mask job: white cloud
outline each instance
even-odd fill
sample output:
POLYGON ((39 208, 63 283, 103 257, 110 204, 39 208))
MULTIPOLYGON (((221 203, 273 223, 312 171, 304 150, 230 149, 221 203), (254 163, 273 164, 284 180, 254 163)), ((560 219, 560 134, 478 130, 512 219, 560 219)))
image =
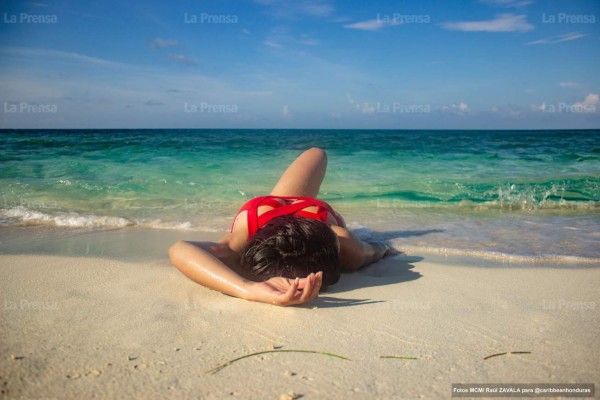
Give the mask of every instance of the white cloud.
POLYGON ((78 62, 102 66, 121 67, 127 67, 127 65, 120 63, 108 60, 84 55, 72 52, 32 48, 0 48, 0 53, 8 53, 9 55, 26 56, 39 57, 46 58, 61 59, 74 62, 78 62))
POLYGON ((163 48, 174 47, 178 44, 176 40, 171 40, 159 38, 155 38, 151 45, 151 48, 163 48))
POLYGON ((287 18, 298 16, 327 17, 334 13, 335 9, 328 0, 255 0, 256 3, 269 7, 271 16, 287 18))
POLYGON ((482 0, 480 1, 484 3, 493 6, 508 8, 512 7, 517 8, 524 7, 533 3, 535 1, 533 0, 482 0))
POLYGON ((458 110, 461 112, 465 112, 469 109, 468 105, 463 102, 462 102, 458 104, 458 110))
POLYGON ((329 4, 325 1, 314 0, 310 1, 300 1, 296 2, 299 10, 303 13, 307 15, 315 16, 320 17, 325 17, 330 15, 334 12, 334 8, 329 4))
POLYGON ((180 54, 169 54, 169 58, 187 65, 196 65, 196 62, 191 58, 187 56, 180 54))
POLYGON ((587 109, 594 108, 598 105, 599 101, 599 95, 594 93, 589 93, 585 98, 583 102, 578 102, 573 104, 574 107, 579 108, 587 109))
POLYGON ((282 49, 284 50, 297 48, 298 44, 305 46, 316 46, 321 42, 317 39, 307 34, 302 34, 298 36, 292 36, 288 34, 286 30, 282 29, 274 29, 265 39, 262 44, 273 49, 282 49))
POLYGON ((302 44, 312 46, 320 44, 318 39, 311 38, 309 35, 305 34, 301 34, 299 39, 298 40, 299 43, 302 44))
POLYGON ((400 21, 392 19, 393 20, 374 19, 370 20, 362 21, 344 25, 345 28, 352 29, 373 31, 377 31, 385 27, 400 25, 400 21))
POLYGON ((463 114, 470 111, 469 107, 466 103, 462 102, 457 103, 459 104, 444 105, 441 107, 441 111, 446 112, 451 112, 459 114, 463 114))
POLYGON ((278 49, 282 48, 282 45, 272 40, 266 40, 262 42, 264 43, 263 44, 269 47, 273 48, 278 49))
POLYGON ((561 87, 576 88, 582 86, 578 83, 576 82, 572 82, 568 81, 566 82, 560 82, 559 85, 561 87))
POLYGON ((443 28, 450 30, 455 30, 469 32, 525 32, 534 29, 534 26, 530 24, 526 21, 526 15, 506 14, 498 14, 493 20, 473 21, 445 22, 441 24, 443 28))
POLYGON ((534 41, 526 43, 526 45, 554 44, 579 39, 588 35, 578 32, 572 32, 566 34, 555 36, 534 41))

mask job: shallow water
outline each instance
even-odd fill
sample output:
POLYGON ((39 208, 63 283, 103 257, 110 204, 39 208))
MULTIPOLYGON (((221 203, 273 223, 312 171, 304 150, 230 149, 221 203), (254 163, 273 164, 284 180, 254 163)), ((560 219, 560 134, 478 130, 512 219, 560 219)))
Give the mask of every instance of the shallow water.
POLYGON ((329 168, 320 195, 342 213, 354 229, 369 228, 368 235, 384 238, 411 253, 457 254, 517 261, 551 260, 597 263, 600 258, 600 131, 381 131, 359 130, 84 130, 37 131, 5 130, 0 132, 0 224, 7 226, 40 225, 96 229, 135 227, 225 232, 240 205, 249 198, 269 192, 283 170, 301 151, 312 146, 320 146, 329 153, 329 168))

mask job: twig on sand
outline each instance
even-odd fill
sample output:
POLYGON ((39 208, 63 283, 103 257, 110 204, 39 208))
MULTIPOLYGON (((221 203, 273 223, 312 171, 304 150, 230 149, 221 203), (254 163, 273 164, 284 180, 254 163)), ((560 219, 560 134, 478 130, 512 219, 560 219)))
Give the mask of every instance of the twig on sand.
POLYGON ((229 361, 211 370, 207 371, 207 373, 214 374, 218 372, 224 368, 240 360, 254 356, 263 354, 272 353, 281 353, 285 352, 292 353, 305 353, 318 354, 332 357, 350 361, 350 359, 342 356, 331 353, 315 351, 307 350, 291 350, 281 349, 279 350, 271 350, 258 352, 242 356, 235 359, 229 361))
POLYGON ((486 360, 493 357, 510 354, 531 354, 531 352, 529 351, 517 351, 513 352, 508 352, 498 353, 487 356, 482 359, 485 360, 486 360))
POLYGON ((384 356, 380 356, 380 358, 385 359, 396 359, 411 360, 415 360, 419 359, 416 357, 398 356, 392 356, 382 355, 384 356))

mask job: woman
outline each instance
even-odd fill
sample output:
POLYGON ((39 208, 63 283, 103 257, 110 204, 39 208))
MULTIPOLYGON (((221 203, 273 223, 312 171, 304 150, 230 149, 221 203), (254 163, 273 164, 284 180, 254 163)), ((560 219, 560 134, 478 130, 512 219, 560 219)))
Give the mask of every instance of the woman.
POLYGON ((317 297, 320 290, 338 281, 341 270, 354 270, 377 261, 386 256, 396 254, 396 250, 384 243, 379 242, 371 243, 363 242, 346 229, 343 218, 326 203, 316 198, 327 169, 327 154, 319 148, 311 148, 303 153, 289 166, 273 189, 270 195, 252 199, 243 205, 235 218, 230 232, 218 242, 177 242, 168 250, 171 261, 185 276, 202 285, 225 294, 249 300, 284 306, 306 303, 317 297))

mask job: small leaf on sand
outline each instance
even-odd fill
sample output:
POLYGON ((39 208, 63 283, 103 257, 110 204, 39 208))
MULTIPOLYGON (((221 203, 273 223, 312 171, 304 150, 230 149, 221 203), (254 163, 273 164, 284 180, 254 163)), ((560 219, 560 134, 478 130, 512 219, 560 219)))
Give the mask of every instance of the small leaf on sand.
POLYGON ((254 356, 271 353, 285 353, 283 352, 292 353, 303 353, 318 354, 322 355, 341 359, 345 360, 349 360, 351 359, 342 356, 331 353, 315 351, 307 350, 268 350, 249 354, 229 361, 211 370, 207 371, 207 373, 214 374, 218 372, 224 368, 240 360, 254 356))

